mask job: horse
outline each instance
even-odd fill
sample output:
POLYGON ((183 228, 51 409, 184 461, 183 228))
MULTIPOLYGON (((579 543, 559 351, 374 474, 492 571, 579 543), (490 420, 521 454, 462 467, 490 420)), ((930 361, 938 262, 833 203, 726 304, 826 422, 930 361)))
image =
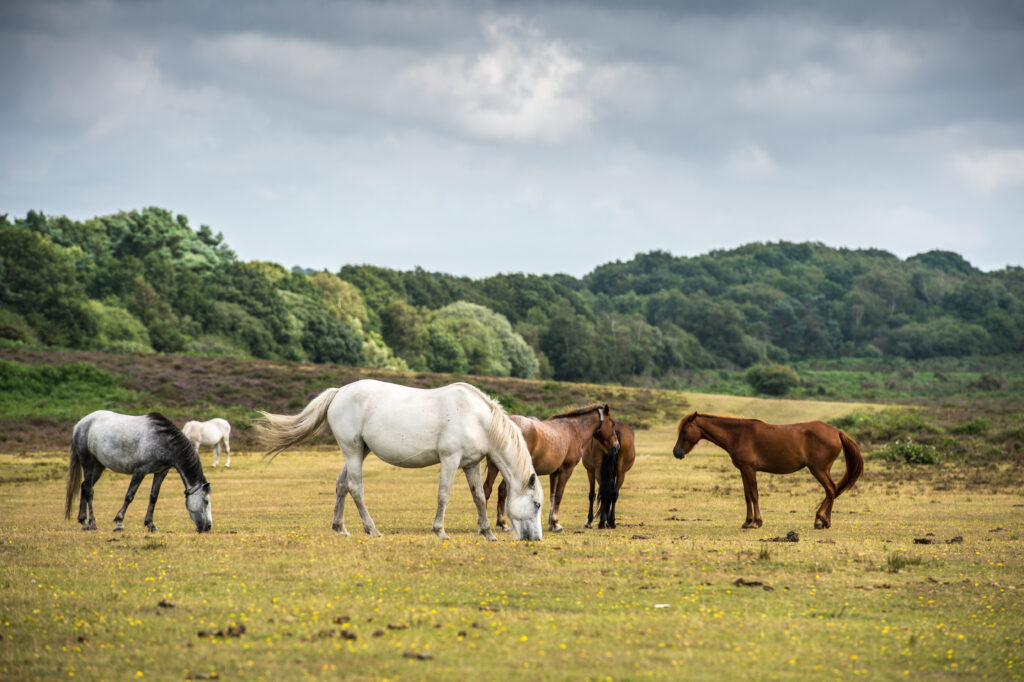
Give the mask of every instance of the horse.
POLYGON ((143 416, 132 416, 101 410, 87 415, 75 425, 72 436, 67 479, 65 519, 70 518, 72 504, 80 483, 81 493, 78 520, 84 530, 97 530, 93 509, 93 487, 106 467, 117 473, 131 474, 131 480, 121 508, 115 517, 114 531, 124 531, 123 520, 127 509, 144 477, 153 473, 152 489, 144 525, 151 532, 156 531, 153 515, 161 484, 171 467, 177 470, 184 484, 186 507, 199 533, 212 529, 210 486, 203 473, 201 462, 193 446, 177 427, 160 413, 153 412, 143 416))
POLYGON ((598 439, 594 439, 584 453, 582 462, 587 472, 589 480, 589 507, 586 528, 591 528, 594 516, 595 486, 595 478, 599 473, 600 479, 599 492, 597 496, 599 505, 599 528, 615 528, 615 512, 618 495, 626 474, 634 464, 636 458, 634 432, 631 426, 622 421, 614 421, 614 428, 620 447, 617 453, 605 447, 598 439))
POLYGON ((746 501, 747 517, 742 529, 759 528, 763 523, 758 502, 756 471, 778 474, 789 474, 806 467, 825 490, 825 498, 816 511, 814 527, 818 529, 830 528, 834 499, 853 486, 863 472, 863 458, 856 442, 841 430, 820 421, 778 425, 755 419, 734 418, 693 412, 680 420, 673 455, 680 460, 703 438, 725 450, 741 473, 746 501), (845 455, 846 471, 837 487, 829 471, 841 451, 845 455))
POLYGON ((362 466, 369 450, 389 464, 405 468, 419 468, 440 464, 437 510, 432 531, 441 539, 449 539, 444 529, 444 516, 457 470, 463 469, 477 508, 479 531, 487 540, 497 540, 488 522, 479 465, 486 456, 512 484, 514 493, 507 504, 516 540, 542 540, 540 517, 543 493, 521 434, 498 403, 470 384, 457 383, 434 389, 419 389, 368 379, 324 391, 295 416, 262 413, 263 422, 256 427, 271 459, 288 447, 310 440, 326 426, 333 434, 346 460, 336 483, 336 502, 332 529, 348 536, 343 517, 346 494, 353 496, 366 533, 372 537, 381 536, 367 510, 363 497, 362 466))
MULTIPOLYGON (((558 519, 560 504, 566 484, 583 455, 584 447, 592 440, 600 440, 606 449, 618 451, 618 441, 613 428, 610 407, 606 405, 594 405, 551 417, 544 421, 517 415, 509 416, 522 433, 531 456, 534 469, 538 475, 550 475, 551 499, 548 522, 551 532, 563 532, 558 519)), ((502 514, 507 488, 504 479, 498 489, 497 525, 507 531, 507 522, 502 514)), ((484 490, 485 498, 489 498, 498 471, 488 467, 484 490)))
POLYGON ((222 418, 215 418, 205 422, 189 421, 183 426, 182 431, 198 452, 200 445, 215 447, 215 458, 212 465, 215 469, 218 465, 222 445, 226 453, 226 459, 225 468, 230 468, 230 449, 229 440, 231 428, 229 422, 222 418))

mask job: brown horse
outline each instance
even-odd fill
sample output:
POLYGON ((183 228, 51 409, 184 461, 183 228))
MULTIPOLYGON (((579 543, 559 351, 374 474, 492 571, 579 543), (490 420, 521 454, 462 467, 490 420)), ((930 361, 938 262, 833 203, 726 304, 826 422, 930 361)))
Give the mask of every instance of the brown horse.
POLYGON ((703 438, 725 450, 741 473, 746 501, 747 516, 743 529, 762 527, 755 472, 762 471, 775 474, 793 473, 806 466, 824 488, 826 496, 817 510, 814 524, 817 529, 830 527, 834 499, 855 484, 863 470, 863 458, 857 445, 847 434, 832 426, 820 421, 780 425, 769 424, 760 420, 717 416, 693 412, 680 420, 677 441, 673 449, 674 456, 680 460, 703 438), (846 472, 837 487, 830 474, 831 466, 841 451, 845 454, 846 472))
POLYGON ((582 462, 589 477, 589 507, 586 528, 591 528, 594 516, 595 486, 595 479, 599 473, 600 479, 599 492, 597 496, 599 505, 599 528, 615 528, 615 512, 618 495, 627 471, 634 465, 636 455, 633 429, 626 422, 616 421, 614 427, 620 446, 617 454, 603 445, 596 437, 585 450, 582 462))
MULTIPOLYGON (((617 452, 619 447, 612 420, 609 405, 594 405, 551 417, 544 421, 510 414, 510 419, 519 427, 524 437, 538 476, 550 474, 551 495, 549 515, 549 529, 555 533, 563 530, 558 520, 560 503, 566 484, 591 441, 600 441, 605 449, 617 452)), ((497 525, 503 529, 508 529, 505 513, 506 484, 504 479, 498 488, 497 525)), ((489 498, 498 471, 489 462, 484 487, 485 498, 489 498)))

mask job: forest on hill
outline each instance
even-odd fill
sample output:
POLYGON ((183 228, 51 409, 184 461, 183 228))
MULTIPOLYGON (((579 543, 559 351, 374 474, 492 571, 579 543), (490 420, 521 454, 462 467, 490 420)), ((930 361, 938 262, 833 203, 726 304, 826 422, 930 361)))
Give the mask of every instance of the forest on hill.
POLYGON ((694 257, 678 257, 658 250, 600 266, 584 277, 514 273, 474 279, 421 270, 401 271, 370 265, 346 265, 333 273, 258 261, 244 262, 208 225, 193 229, 186 216, 155 207, 78 221, 31 211, 23 218, 0 217, 0 344, 138 353, 165 352, 291 360, 382 368, 581 381, 676 385, 689 371, 842 358, 911 359, 1019 354, 1024 350, 1024 269, 1016 266, 985 273, 954 253, 932 250, 904 259, 878 249, 836 249, 817 243, 756 243, 694 257))

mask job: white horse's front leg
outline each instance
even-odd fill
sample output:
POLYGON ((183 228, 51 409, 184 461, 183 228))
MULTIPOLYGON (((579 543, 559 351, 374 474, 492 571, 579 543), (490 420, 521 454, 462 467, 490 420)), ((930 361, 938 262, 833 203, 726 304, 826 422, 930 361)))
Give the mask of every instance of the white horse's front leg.
POLYGON ((449 539, 444 529, 444 516, 450 497, 455 475, 459 467, 461 457, 457 455, 451 455, 441 459, 440 468, 441 468, 438 493, 437 511, 433 526, 433 532, 442 540, 449 539))
POLYGON ((478 511, 478 520, 479 532, 489 541, 496 541, 497 539, 490 526, 487 515, 486 500, 484 493, 480 468, 481 462, 465 467, 464 472, 472 495, 478 511))

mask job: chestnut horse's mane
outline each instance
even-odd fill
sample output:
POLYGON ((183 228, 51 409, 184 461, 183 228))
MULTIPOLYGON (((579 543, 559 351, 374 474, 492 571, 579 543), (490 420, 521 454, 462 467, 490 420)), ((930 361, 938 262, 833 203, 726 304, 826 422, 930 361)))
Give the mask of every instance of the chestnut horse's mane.
POLYGON ((695 411, 681 418, 677 429, 677 433, 681 433, 683 427, 694 419, 699 416, 736 421, 741 421, 767 423, 763 420, 754 418, 737 417, 728 415, 723 415, 711 413, 700 413, 695 411))
POLYGON ((546 419, 549 420, 573 417, 604 409, 603 405, 594 404, 586 407, 581 408, 565 413, 552 416, 546 419))

